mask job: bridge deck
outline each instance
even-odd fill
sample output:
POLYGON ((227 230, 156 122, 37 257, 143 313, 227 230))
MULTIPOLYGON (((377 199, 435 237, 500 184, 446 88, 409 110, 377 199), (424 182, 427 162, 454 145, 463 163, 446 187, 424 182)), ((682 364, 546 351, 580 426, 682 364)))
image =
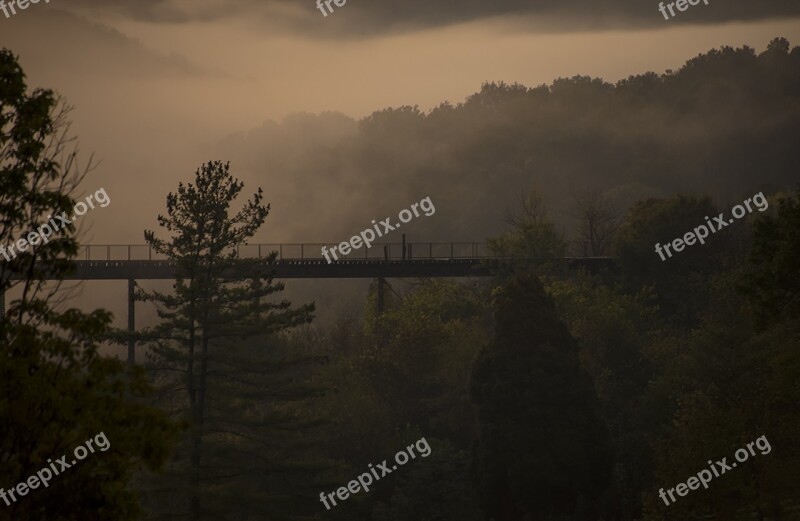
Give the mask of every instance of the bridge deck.
MULTIPOLYGON (((323 260, 283 260, 272 263, 263 262, 275 269, 275 278, 280 279, 303 278, 371 278, 434 277, 485 277, 491 275, 491 267, 502 261, 498 259, 470 258, 453 259, 374 260, 355 259, 333 262, 329 264, 323 260)), ((76 261, 76 272, 66 280, 141 280, 174 279, 177 272, 175 263, 167 261, 120 260, 122 261, 76 261)), ((595 268, 611 263, 611 258, 564 258, 568 265, 595 268)))
MULTIPOLYGON (((263 262, 275 269, 275 278, 281 279, 298 278, 346 278, 411 277, 449 277, 488 276, 487 266, 480 267, 480 260, 473 259, 395 261, 369 260, 350 260, 334 262, 330 264, 323 260, 309 260, 287 260, 277 261, 271 264, 263 262)), ((68 280, 108 280, 135 279, 139 280, 174 279, 177 272, 175 263, 167 261, 76 261, 77 270, 68 280)))
MULTIPOLYGON (((243 245, 239 250, 239 258, 256 259, 273 267, 276 279, 305 278, 374 278, 427 277, 485 277, 491 275, 491 267, 507 260, 493 257, 485 243, 471 242, 451 243, 374 243, 370 249, 363 249, 329 263, 321 255, 321 243, 264 244, 243 245), (269 257, 274 251, 275 260, 269 263, 269 257)), ((141 280, 174 279, 177 271, 175 264, 157 255, 149 246, 140 245, 84 245, 80 260, 76 260, 77 271, 66 280, 141 280)), ((585 243, 571 243, 569 248, 573 256, 564 258, 566 265, 581 265, 592 270, 613 263, 611 259, 604 257, 588 257, 585 243)))

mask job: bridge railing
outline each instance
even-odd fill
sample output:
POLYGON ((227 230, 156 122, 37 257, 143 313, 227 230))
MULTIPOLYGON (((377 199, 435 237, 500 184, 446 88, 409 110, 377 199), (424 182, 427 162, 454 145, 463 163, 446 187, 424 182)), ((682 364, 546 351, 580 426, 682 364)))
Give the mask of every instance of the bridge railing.
MULTIPOLYGON (((336 254, 339 259, 363 259, 384 260, 455 258, 487 258, 491 257, 486 244, 477 242, 436 242, 414 243, 373 243, 370 249, 362 247, 344 256, 337 249, 336 254)), ((315 243, 262 243, 243 245, 238 248, 239 256, 243 258, 265 258, 275 251, 277 260, 305 260, 324 259, 321 247, 326 246, 329 258, 334 261, 334 256, 330 252, 331 244, 315 243)), ((157 253, 147 244, 120 245, 107 244, 109 245, 84 245, 79 260, 98 261, 145 260, 165 260, 166 257, 157 253)))
MULTIPOLYGON (((362 247, 343 256, 337 251, 338 259, 404 260, 423 259, 474 259, 493 258, 486 242, 415 242, 395 243, 373 243, 370 249, 362 247)), ((320 243, 259 243, 239 246, 239 256, 243 258, 265 258, 275 251, 277 260, 307 260, 324 259, 321 248, 325 245, 329 252, 332 245, 320 243)), ((157 254, 148 244, 110 245, 84 245, 79 260, 98 261, 145 260, 166 260, 165 256, 157 254)), ((584 241, 573 241, 568 244, 567 256, 575 257, 590 257, 590 250, 584 241)), ((328 253, 330 259, 335 260, 332 254, 328 253)))

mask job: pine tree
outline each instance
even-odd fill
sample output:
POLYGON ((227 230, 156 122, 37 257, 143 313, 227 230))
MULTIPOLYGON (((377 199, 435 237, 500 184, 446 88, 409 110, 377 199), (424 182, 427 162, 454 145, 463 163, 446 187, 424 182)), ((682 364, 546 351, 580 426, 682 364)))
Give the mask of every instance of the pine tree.
POLYGON ((156 302, 161 323, 141 335, 154 341, 150 355, 154 375, 173 414, 183 414, 190 428, 170 470, 173 481, 158 492, 165 495, 159 510, 183 511, 193 521, 228 518, 226 505, 242 510, 263 508, 264 494, 258 496, 249 485, 264 476, 284 469, 276 457, 287 438, 278 439, 274 432, 298 429, 304 424, 292 411, 276 406, 297 391, 303 397, 314 394, 299 392, 285 381, 291 376, 292 362, 274 359, 275 334, 312 320, 313 304, 293 309, 288 301, 271 302, 265 298, 284 289, 282 284, 272 282, 271 256, 266 260, 238 258, 238 248, 260 228, 269 212, 260 189, 232 216, 230 207, 242 190, 244 184, 231 176, 228 165, 218 161, 205 164, 195 172, 195 184, 179 184, 178 191, 167 196, 167 215, 158 217, 159 226, 171 234, 170 240, 157 239, 153 231, 145 231, 145 239, 153 249, 174 262, 179 273, 172 293, 138 291, 140 300, 156 302), (262 403, 254 401, 270 398, 274 402, 262 403))

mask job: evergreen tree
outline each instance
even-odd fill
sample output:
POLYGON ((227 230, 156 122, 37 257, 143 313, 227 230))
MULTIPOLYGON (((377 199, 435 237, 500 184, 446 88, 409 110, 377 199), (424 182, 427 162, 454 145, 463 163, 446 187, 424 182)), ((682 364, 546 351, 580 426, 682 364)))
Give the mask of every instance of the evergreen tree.
POLYGON ((516 521, 520 519, 588 519, 600 509, 599 503, 610 477, 610 457, 606 432, 597 417, 597 407, 590 381, 580 369, 575 343, 564 325, 557 319, 554 306, 537 279, 530 277, 515 277, 497 291, 495 302, 495 337, 479 356, 473 375, 471 395, 479 409, 480 436, 474 452, 474 470, 482 503, 488 516, 499 521, 516 521))
POLYGON ((182 414, 189 424, 188 435, 170 468, 171 480, 152 497, 162 516, 188 515, 192 521, 234 519, 244 511, 267 513, 267 499, 286 501, 293 493, 285 493, 288 482, 280 489, 256 491, 252 487, 265 477, 288 471, 289 461, 276 459, 302 422, 291 411, 264 400, 282 401, 312 395, 293 384, 288 362, 272 359, 274 347, 273 335, 312 320, 313 304, 293 309, 288 301, 271 302, 265 298, 284 289, 282 284, 272 282, 271 256, 266 260, 238 258, 238 247, 255 233, 268 215, 269 205, 263 206, 261 188, 232 216, 230 207, 242 190, 244 184, 231 176, 228 163, 208 162, 196 171, 194 184, 179 184, 177 193, 167 195, 167 216, 159 215, 159 225, 172 235, 168 240, 158 239, 153 231, 145 231, 145 238, 154 250, 174 262, 179 273, 172 294, 140 291, 138 297, 158 304, 161 323, 144 333, 143 338, 154 340, 151 355, 154 375, 173 414, 182 414))

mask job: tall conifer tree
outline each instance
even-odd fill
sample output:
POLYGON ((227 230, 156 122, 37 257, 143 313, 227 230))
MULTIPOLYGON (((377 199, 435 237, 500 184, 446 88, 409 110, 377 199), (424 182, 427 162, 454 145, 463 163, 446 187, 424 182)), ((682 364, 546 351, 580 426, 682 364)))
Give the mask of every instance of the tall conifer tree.
POLYGON ((610 477, 611 459, 606 432, 599 419, 591 382, 579 367, 576 345, 565 326, 557 319, 554 305, 538 280, 528 275, 510 279, 497 293, 495 303, 495 337, 478 358, 474 372, 471 393, 479 411, 480 438, 475 450, 474 468, 480 496, 488 515, 499 521, 516 521, 520 519, 591 519, 600 508, 599 500, 610 477))
POLYGON ((178 191, 167 196, 167 215, 158 215, 159 225, 172 236, 167 240, 159 239, 152 230, 144 233, 149 246, 175 263, 179 274, 172 293, 139 291, 138 298, 157 303, 161 323, 142 335, 155 342, 150 353, 155 376, 173 413, 182 414, 189 424, 188 435, 171 468, 172 478, 158 509, 169 518, 182 511, 191 521, 227 519, 235 503, 247 503, 251 499, 245 491, 235 495, 237 480, 243 476, 251 481, 268 470, 281 471, 283 463, 269 460, 270 446, 286 440, 267 439, 264 430, 297 429, 302 422, 290 410, 277 411, 268 404, 253 403, 254 398, 270 397, 280 400, 296 391, 288 382, 292 364, 284 361, 270 361, 261 347, 271 335, 312 320, 313 304, 293 309, 288 301, 271 302, 265 298, 284 289, 282 284, 272 282, 271 256, 266 259, 240 259, 238 249, 260 228, 269 212, 260 188, 234 215, 230 207, 243 189, 243 183, 231 176, 228 164, 217 161, 205 164, 196 171, 194 184, 179 184, 178 191), (254 442, 268 449, 260 453, 251 446, 254 442), (253 394, 259 387, 270 390, 253 394))

